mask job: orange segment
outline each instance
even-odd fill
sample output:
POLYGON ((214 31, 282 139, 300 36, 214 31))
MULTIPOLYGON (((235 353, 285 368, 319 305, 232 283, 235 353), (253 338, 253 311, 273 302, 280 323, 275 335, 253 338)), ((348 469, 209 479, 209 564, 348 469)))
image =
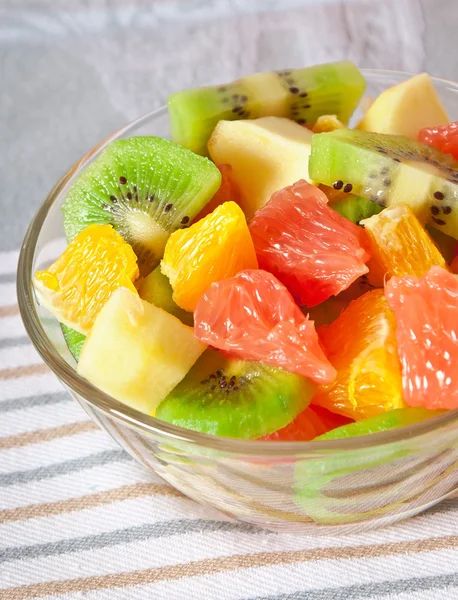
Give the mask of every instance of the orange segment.
POLYGON ((241 270, 258 268, 255 251, 243 212, 235 202, 226 202, 214 210, 211 214, 184 230, 177 231, 171 235, 167 243, 161 266, 162 272, 168 276, 173 289, 173 299, 178 306, 188 311, 194 311, 198 301, 212 283, 234 276, 241 270))
POLYGON ((34 286, 41 304, 54 314, 59 321, 84 334, 89 333, 97 315, 114 290, 122 286, 137 292, 133 283, 139 274, 136 256, 131 247, 111 225, 90 225, 79 233, 58 259, 47 270, 36 272, 34 280, 34 286))
POLYGON ((395 327, 394 315, 388 306, 383 290, 378 289, 367 293, 352 302, 332 324, 318 328, 320 340, 330 361, 337 370, 337 377, 334 383, 328 386, 322 386, 311 402, 339 414, 358 420, 397 408, 401 408, 405 406, 402 396, 401 370, 396 348, 395 327))
POLYGON ((405 205, 397 205, 385 209, 380 213, 362 222, 368 234, 372 258, 368 263, 369 269, 368 279, 372 285, 383 286, 385 281, 393 276, 412 275, 421 276, 428 272, 432 266, 446 267, 446 262, 434 243, 409 206, 405 205))

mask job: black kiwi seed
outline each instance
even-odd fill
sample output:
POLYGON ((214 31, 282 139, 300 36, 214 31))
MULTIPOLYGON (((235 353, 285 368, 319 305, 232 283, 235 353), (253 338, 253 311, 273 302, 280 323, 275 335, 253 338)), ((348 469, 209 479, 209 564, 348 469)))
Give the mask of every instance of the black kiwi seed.
POLYGON ((128 182, 127 181, 126 177, 122 176, 119 178, 119 182, 123 185, 124 185, 128 182))
POLYGON ((438 215, 440 213, 440 209, 436 206, 432 206, 431 205, 430 210, 433 215, 438 215))
POLYGON ((442 209, 443 214, 450 214, 452 212, 452 208, 449 206, 444 206, 442 209))
POLYGON ((210 374, 209 376, 209 380, 211 380, 216 379, 216 375, 214 374, 210 374))
POLYGON ((216 389, 216 384, 215 386, 214 384, 210 386, 210 390, 212 390, 212 391, 216 389))
POLYGON ((173 205, 174 204, 169 203, 164 207, 164 211, 167 212, 168 212, 172 209, 173 205))
POLYGON ((126 195, 129 200, 132 200, 132 196, 133 197, 131 192, 128 192, 127 195, 126 195))
POLYGON ((243 108, 242 106, 237 106, 232 109, 232 112, 236 113, 240 112, 243 108))
POLYGON ((444 194, 442 192, 438 191, 437 191, 435 192, 434 193, 434 197, 439 200, 443 200, 444 198, 444 194))
POLYGON ((223 370, 222 369, 218 369, 216 372, 216 376, 221 377, 222 377, 223 373, 223 370))
POLYGON ((306 122, 306 119, 301 118, 297 120, 297 123, 300 124, 306 124, 307 120, 306 122))
POLYGON ((350 193, 352 191, 353 187, 351 183, 348 183, 344 186, 343 191, 346 193, 350 193))
POLYGON ((389 178, 385 178, 383 181, 383 184, 386 186, 390 186, 392 182, 391 181, 389 178))
POLYGON ((383 167, 380 172, 383 175, 387 174, 389 172, 389 168, 387 167, 383 167))
POLYGON ((185 224, 189 223, 190 219, 189 216, 184 216, 181 221, 181 224, 185 225, 185 224))
POLYGON ((310 104, 304 105, 303 109, 304 108, 307 109, 311 108, 311 105, 310 104))
POLYGON ((149 197, 149 201, 152 202, 155 200, 155 195, 153 194, 149 197))
POLYGON ((444 220, 433 217, 432 216, 432 220, 437 224, 442 226, 446 225, 446 222, 444 220))
POLYGON ((111 195, 110 198, 111 202, 116 203, 118 202, 118 200, 115 196, 111 195))
POLYGON ((241 95, 240 97, 240 101, 245 102, 247 102, 248 98, 246 95, 241 95))
POLYGON ((338 180, 333 184, 333 188, 336 190, 340 190, 343 186, 344 185, 342 180, 338 180))
POLYGON ((219 387, 222 389, 226 388, 227 384, 227 381, 221 379, 219 383, 219 387))
POLYGON ((295 87, 290 87, 289 89, 291 93, 295 94, 299 93, 299 88, 295 87))
POLYGON ((393 158, 394 161, 400 163, 401 161, 401 160, 397 158, 393 158))
POLYGON ((308 96, 308 93, 307 92, 303 92, 298 95, 302 98, 304 98, 308 96))
POLYGON ((240 388, 237 386, 235 386, 232 388, 234 392, 239 391, 240 388))

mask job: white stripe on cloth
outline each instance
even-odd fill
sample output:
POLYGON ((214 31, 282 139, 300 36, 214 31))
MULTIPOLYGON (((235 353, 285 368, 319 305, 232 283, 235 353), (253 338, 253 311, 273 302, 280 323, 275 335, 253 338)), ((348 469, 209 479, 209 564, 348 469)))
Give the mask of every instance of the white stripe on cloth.
MULTIPOLYGON (((189 532, 177 521, 163 528, 164 537, 156 537, 126 545, 118 545, 105 548, 32 559, 21 563, 15 561, 1 564, 4 580, 10 586, 49 581, 52 572, 52 580, 64 580, 111 573, 125 572, 183 564, 196 561, 247 554, 283 552, 292 546, 295 551, 302 548, 306 539, 265 533, 221 532, 189 532)), ((227 595, 215 596, 219 600, 226 598, 254 598, 271 593, 342 586, 372 583, 417 577, 420 572, 423 576, 450 573, 450 567, 458 558, 458 549, 452 549, 399 555, 395 554, 370 558, 370 548, 362 548, 363 556, 359 558, 346 559, 344 554, 338 559, 311 560, 289 565, 262 567, 250 567, 250 561, 246 561, 247 568, 234 570, 227 573, 211 574, 212 585, 222 585, 228 589, 227 595), (253 587, 248 583, 255 578, 258 585, 253 587)), ((186 589, 196 589, 202 581, 202 576, 187 581, 186 589)), ((167 586, 174 585, 167 581, 167 586)))
POLYGON ((62 391, 63 387, 57 378, 50 372, 26 377, 8 379, 0 382, 1 394, 0 402, 10 400, 17 398, 29 397, 49 393, 53 393, 62 391))
MULTIPOLYGON (((182 519, 183 513, 189 510, 190 498, 158 495, 156 496, 147 496, 85 510, 81 513, 75 512, 9 523, 0 525, 0 540, 7 540, 10 546, 22 547, 38 543, 43 544, 62 541, 62 532, 65 531, 65 538, 75 538, 96 536, 100 534, 137 527, 142 525, 182 519)), ((217 520, 226 519, 218 511, 193 503, 192 519, 217 520)), ((2 553, 0 548, 0 566, 2 563, 2 553)))
POLYGON ((6 283, 0 283, 0 306, 8 306, 13 305, 17 303, 16 288, 16 282, 10 282, 6 283))
MULTIPOLYGON (((73 498, 89 494, 102 492, 126 485, 133 485, 137 483, 162 483, 164 481, 130 459, 115 460, 124 454, 120 451, 117 455, 113 453, 113 460, 109 463, 68 473, 37 481, 10 486, 4 490, 0 489, 0 510, 11 509, 40 503, 64 501, 73 498)), ((106 444, 110 450, 118 450, 115 445, 106 444)))
POLYGON ((18 249, 13 251, 1 252, 0 255, 0 275, 10 274, 16 272, 19 255, 18 249))
POLYGON ((0 369, 6 369, 35 364, 41 364, 42 361, 37 352, 31 343, 18 346, 0 349, 0 369))
MULTIPOLYGON (((444 598, 451 600, 458 600, 458 589, 450 587, 444 590, 449 581, 456 583, 458 577, 443 567, 429 575, 424 575, 420 564, 420 570, 411 577, 403 575, 400 563, 395 564, 395 578, 391 575, 384 577, 383 572, 391 567, 390 561, 377 563, 377 572, 381 575, 373 581, 356 573, 357 583, 349 582, 346 561, 337 564, 332 561, 331 567, 335 566, 336 570, 326 582, 327 571, 318 573, 319 584, 307 572, 308 578, 303 571, 303 564, 296 564, 265 567, 257 569, 244 569, 222 573, 173 580, 124 588, 99 590, 84 593, 84 600, 143 600, 147 599, 162 600, 199 600, 206 599, 231 600, 365 600, 438 600, 444 598), (400 590, 423 584, 424 591, 399 593, 400 590)), ((78 593, 58 595, 58 600, 79 600, 82 596, 78 593)), ((358 565, 363 573, 374 568, 374 560, 358 565)), ((46 596, 41 600, 55 600, 56 596, 46 596)), ((447 554, 442 558, 450 558, 447 554)), ((419 567, 417 560, 414 564, 419 567)))
POLYGON ((0 473, 6 473, 14 471, 30 470, 55 464, 71 459, 75 460, 103 450, 119 448, 102 429, 57 439, 38 444, 34 444, 10 449, 0 450, 0 473))
POLYGON ((18 337, 26 335, 24 326, 22 322, 21 318, 19 314, 11 316, 0 317, 0 339, 6 339, 18 337))
POLYGON ((27 432, 42 430, 53 428, 61 425, 75 423, 89 420, 87 413, 76 402, 72 402, 65 406, 65 410, 57 409, 55 405, 33 407, 19 411, 11 411, 1 416, 2 422, 0 441, 3 437, 16 435, 27 432))

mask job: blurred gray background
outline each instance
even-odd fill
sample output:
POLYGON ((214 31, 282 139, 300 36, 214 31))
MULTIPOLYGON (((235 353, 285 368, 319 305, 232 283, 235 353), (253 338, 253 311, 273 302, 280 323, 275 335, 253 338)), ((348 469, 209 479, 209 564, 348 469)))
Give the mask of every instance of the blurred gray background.
POLYGON ((222 82, 254 71, 295 67, 332 60, 351 59, 361 66, 429 72, 449 79, 458 79, 458 59, 456 36, 458 20, 458 0, 0 0, 0 190, 0 251, 16 249, 34 212, 52 186, 80 156, 114 129, 164 103, 168 94, 185 87, 222 82))

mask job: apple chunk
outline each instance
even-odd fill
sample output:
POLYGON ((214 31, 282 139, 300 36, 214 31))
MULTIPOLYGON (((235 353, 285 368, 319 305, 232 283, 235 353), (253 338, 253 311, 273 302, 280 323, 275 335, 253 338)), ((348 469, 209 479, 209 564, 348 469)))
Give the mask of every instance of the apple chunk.
POLYGON ((195 339, 193 329, 183 324, 174 316, 140 298, 134 293, 126 288, 119 288, 112 295, 97 316, 94 325, 83 346, 77 368, 78 373, 105 392, 122 402, 145 413, 153 414, 157 406, 184 377, 207 346, 195 339))

